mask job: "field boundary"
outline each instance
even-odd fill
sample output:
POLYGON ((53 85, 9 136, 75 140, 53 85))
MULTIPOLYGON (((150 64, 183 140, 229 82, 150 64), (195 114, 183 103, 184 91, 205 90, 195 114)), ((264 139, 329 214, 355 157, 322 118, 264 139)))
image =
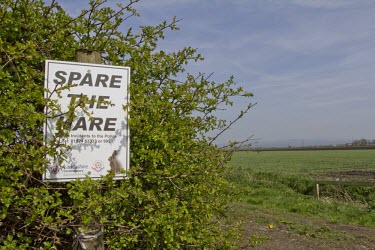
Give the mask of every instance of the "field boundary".
POLYGON ((375 145, 368 145, 364 146, 329 146, 309 147, 296 147, 276 148, 265 148, 245 149, 240 149, 240 151, 252 151, 260 153, 260 152, 271 151, 308 151, 327 150, 371 150, 375 149, 375 145))
POLYGON ((346 186, 375 186, 375 182, 373 181, 335 181, 331 180, 331 181, 326 180, 323 180, 319 181, 315 181, 316 191, 316 196, 318 200, 320 197, 320 185, 329 185, 346 186))

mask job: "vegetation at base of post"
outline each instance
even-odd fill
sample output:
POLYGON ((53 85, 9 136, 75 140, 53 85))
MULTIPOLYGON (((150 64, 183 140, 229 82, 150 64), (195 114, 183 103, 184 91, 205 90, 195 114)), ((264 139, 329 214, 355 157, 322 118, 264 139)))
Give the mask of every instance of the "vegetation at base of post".
MULTIPOLYGON (((230 211, 228 205, 235 191, 225 178, 227 169, 225 165, 230 158, 230 151, 219 150, 213 143, 216 136, 208 137, 206 132, 226 130, 231 124, 217 117, 214 112, 232 104, 234 96, 252 97, 252 95, 235 86, 233 77, 222 83, 212 82, 206 74, 195 76, 185 72, 185 65, 203 59, 193 48, 187 47, 175 52, 166 52, 157 48, 159 40, 164 39, 164 31, 177 29, 177 19, 155 26, 127 27, 127 19, 138 15, 133 6, 136 0, 111 8, 106 1, 90 1, 88 8, 75 17, 70 16, 56 1, 50 1, 50 5, 45 5, 42 0, 28 1, 3 0, 0 4, 0 173, 0 248, 5 249, 70 249, 76 231, 83 226, 103 226, 106 247, 110 249, 175 249, 202 248, 213 249, 237 247, 235 228, 227 216, 230 211), (65 149, 64 140, 68 135, 67 125, 76 118, 75 109, 93 103, 86 98, 79 98, 69 107, 67 123, 59 122, 59 131, 48 145, 43 144, 43 124, 47 116, 56 116, 61 112, 61 108, 56 101, 43 96, 44 64, 46 59, 74 61, 75 51, 80 48, 102 51, 103 64, 131 67, 130 104, 130 109, 131 151, 131 165, 127 180, 113 181, 113 172, 100 180, 75 181, 68 183, 43 183, 40 178, 47 168, 46 155, 51 155, 63 165, 65 149), (47 104, 50 111, 47 115, 43 113, 47 104)), ((238 114, 239 119, 250 109, 250 105, 238 114)), ((56 89, 57 93, 66 88, 74 88, 74 84, 56 89)))

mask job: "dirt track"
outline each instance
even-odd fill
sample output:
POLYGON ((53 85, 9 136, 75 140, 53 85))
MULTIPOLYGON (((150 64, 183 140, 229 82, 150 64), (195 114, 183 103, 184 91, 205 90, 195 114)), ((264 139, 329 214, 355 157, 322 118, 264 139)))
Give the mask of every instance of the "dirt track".
POLYGON ((245 231, 244 236, 244 243, 241 249, 275 250, 273 249, 284 250, 288 250, 299 249, 303 250, 312 249, 338 249, 342 250, 347 249, 354 250, 358 249, 365 250, 375 249, 375 228, 370 228, 359 226, 340 224, 334 224, 328 223, 319 219, 309 218, 299 215, 282 214, 274 215, 263 212, 254 212, 251 216, 247 216, 244 226, 245 231), (252 247, 249 243, 254 243, 252 247), (258 218, 262 218, 260 222, 258 218), (257 244, 256 239, 259 239, 257 244))

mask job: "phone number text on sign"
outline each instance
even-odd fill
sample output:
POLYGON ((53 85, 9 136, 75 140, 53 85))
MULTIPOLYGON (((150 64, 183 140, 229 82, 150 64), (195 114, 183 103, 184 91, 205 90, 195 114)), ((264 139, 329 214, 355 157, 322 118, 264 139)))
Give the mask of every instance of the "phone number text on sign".
POLYGON ((78 143, 87 144, 106 143, 112 143, 116 140, 117 136, 115 135, 77 135, 70 135, 68 142, 70 142, 70 144, 80 144, 78 143))

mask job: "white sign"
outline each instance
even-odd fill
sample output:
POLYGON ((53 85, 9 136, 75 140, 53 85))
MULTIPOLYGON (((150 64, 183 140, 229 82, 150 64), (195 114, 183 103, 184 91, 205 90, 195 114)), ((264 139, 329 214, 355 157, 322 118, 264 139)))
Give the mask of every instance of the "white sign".
POLYGON ((129 130, 127 121, 128 115, 124 107, 129 101, 128 87, 130 80, 130 68, 104 65, 46 60, 45 88, 49 90, 45 92, 45 97, 56 101, 61 107, 61 113, 51 117, 51 109, 46 107, 47 120, 44 127, 44 139, 46 146, 53 139, 57 130, 57 123, 59 119, 67 123, 70 128, 69 135, 63 142, 73 148, 66 153, 67 158, 61 166, 58 161, 49 155, 48 159, 50 163, 47 170, 43 176, 43 181, 49 181, 62 182, 77 179, 83 179, 89 176, 94 179, 100 178, 111 170, 116 174, 114 179, 121 179, 125 177, 121 170, 129 167, 129 130), (76 108, 74 120, 69 123, 66 114, 71 103, 76 103, 82 96, 86 96, 88 100, 94 100, 86 105, 86 109, 90 114, 91 118, 83 112, 81 107, 76 108), (73 87, 61 91, 59 96, 56 89, 69 85, 73 87))

